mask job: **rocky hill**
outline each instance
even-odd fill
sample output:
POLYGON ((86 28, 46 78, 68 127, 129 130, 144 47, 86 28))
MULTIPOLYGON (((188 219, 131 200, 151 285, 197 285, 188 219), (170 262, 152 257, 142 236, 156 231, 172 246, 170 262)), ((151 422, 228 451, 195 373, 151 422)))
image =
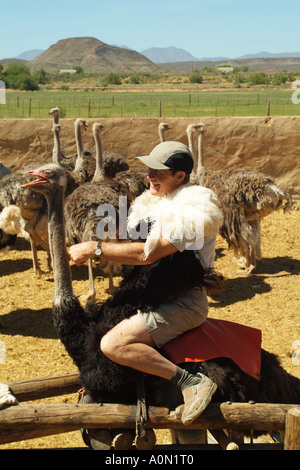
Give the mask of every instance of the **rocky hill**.
POLYGON ((101 74, 106 74, 111 72, 126 73, 145 72, 149 73, 157 71, 157 67, 147 58, 135 51, 112 46, 104 43, 96 38, 86 37, 79 37, 60 40, 34 59, 28 65, 33 71, 42 68, 49 72, 57 72, 62 69, 71 69, 77 66, 82 67, 85 72, 89 72, 101 74))

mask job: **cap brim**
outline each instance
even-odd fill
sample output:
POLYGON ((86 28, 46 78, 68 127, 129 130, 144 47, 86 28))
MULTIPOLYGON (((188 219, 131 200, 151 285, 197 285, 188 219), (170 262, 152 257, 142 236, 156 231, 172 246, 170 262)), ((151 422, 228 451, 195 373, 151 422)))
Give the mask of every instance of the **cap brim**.
POLYGON ((144 164, 150 168, 155 169, 162 169, 160 170, 166 169, 170 169, 169 167, 157 161, 157 159, 152 157, 151 155, 147 155, 149 156, 134 157, 138 159, 144 164))

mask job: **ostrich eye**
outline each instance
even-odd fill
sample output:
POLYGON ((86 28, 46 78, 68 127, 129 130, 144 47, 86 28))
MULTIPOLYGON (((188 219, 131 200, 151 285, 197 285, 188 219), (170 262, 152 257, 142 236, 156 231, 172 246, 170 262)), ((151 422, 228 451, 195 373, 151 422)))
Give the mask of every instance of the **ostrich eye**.
POLYGON ((51 178, 54 174, 54 171, 52 170, 45 170, 45 175, 47 178, 51 178))

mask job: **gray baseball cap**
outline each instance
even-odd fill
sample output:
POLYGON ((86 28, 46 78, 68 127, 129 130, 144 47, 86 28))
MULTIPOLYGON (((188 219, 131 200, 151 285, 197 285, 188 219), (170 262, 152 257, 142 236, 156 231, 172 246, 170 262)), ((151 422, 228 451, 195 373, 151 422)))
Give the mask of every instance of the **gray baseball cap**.
POLYGON ((183 171, 190 174, 193 168, 193 158, 191 153, 188 147, 184 144, 180 142, 174 141, 167 141, 159 144, 152 150, 150 154, 146 156, 136 157, 143 163, 150 168, 155 169, 161 170, 166 169, 173 169, 179 171, 183 171))

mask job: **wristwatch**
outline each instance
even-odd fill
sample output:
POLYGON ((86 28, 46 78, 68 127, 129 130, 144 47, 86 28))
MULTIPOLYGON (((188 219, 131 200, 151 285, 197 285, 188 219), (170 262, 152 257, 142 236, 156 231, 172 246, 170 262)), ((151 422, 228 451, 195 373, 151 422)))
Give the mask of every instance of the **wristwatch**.
POLYGON ((94 251, 94 253, 96 257, 100 257, 102 253, 102 247, 101 249, 102 241, 100 240, 97 245, 94 251))

